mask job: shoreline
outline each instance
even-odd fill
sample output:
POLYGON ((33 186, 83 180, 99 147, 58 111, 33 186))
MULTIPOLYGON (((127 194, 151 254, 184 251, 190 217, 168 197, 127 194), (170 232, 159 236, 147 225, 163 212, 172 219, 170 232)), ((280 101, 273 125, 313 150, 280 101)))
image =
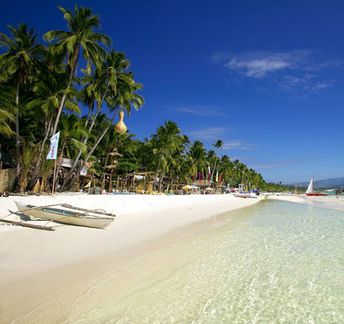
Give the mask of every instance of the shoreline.
MULTIPOLYGON (((56 231, 49 232, 14 226, 0 226, 0 290, 0 317, 7 322, 15 321, 19 323, 34 321, 40 323, 48 322, 59 323, 68 320, 68 316, 92 290, 103 284, 104 280, 116 272, 120 272, 133 262, 154 252, 177 243, 186 238, 209 230, 225 221, 228 212, 252 206, 264 199, 237 198, 231 195, 196 195, 176 196, 120 195, 104 195, 98 196, 61 194, 53 196, 16 196, 0 199, 0 216, 4 216, 7 209, 14 209, 14 200, 35 205, 44 205, 63 202, 86 208, 102 208, 117 215, 113 223, 104 230, 56 224, 56 231)), ((271 195, 267 199, 278 200, 344 210, 344 198, 328 197, 315 197, 279 195, 271 195)), ((137 279, 139 283, 139 273, 137 279)))
POLYGON ((267 199, 285 201, 310 205, 316 207, 322 208, 333 209, 341 211, 344 211, 344 195, 335 196, 337 195, 323 196, 306 196, 305 194, 295 195, 286 195, 281 194, 277 195, 269 195, 267 199))
MULTIPOLYGON (((34 309, 36 314, 40 314, 40 304, 44 305, 57 313, 56 307, 66 306, 73 302, 78 296, 98 282, 108 272, 119 266, 124 266, 127 262, 161 246, 177 240, 210 223, 214 217, 224 213, 253 205, 264 199, 244 199, 226 195, 149 196, 145 195, 108 195, 92 196, 86 195, 62 195, 52 196, 9 197, 0 200, 1 217, 7 209, 13 209, 14 200, 35 205, 45 205, 62 202, 86 208, 102 208, 117 215, 113 223, 105 230, 101 230, 57 224, 55 232, 40 231, 21 227, 7 226, 0 226, 0 289, 6 294, 0 294, 1 317, 9 321, 20 318, 34 309)), ((42 318, 42 322, 48 318, 42 318)))

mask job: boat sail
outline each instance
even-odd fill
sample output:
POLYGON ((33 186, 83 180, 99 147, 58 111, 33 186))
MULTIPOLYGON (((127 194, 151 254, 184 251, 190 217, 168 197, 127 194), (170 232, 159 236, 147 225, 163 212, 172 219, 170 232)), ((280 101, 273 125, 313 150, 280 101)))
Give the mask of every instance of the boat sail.
POLYGON ((310 182, 306 191, 306 195, 309 196, 326 196, 328 195, 323 193, 317 192, 315 192, 314 189, 314 178, 312 175, 310 182))
POLYGON ((314 193, 314 178, 312 175, 310 182, 306 191, 306 194, 309 194, 314 193))

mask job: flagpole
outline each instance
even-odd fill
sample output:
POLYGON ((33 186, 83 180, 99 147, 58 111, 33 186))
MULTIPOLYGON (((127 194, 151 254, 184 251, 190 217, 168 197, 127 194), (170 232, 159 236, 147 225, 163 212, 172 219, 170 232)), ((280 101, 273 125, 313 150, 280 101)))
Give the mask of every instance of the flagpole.
POLYGON ((50 142, 50 148, 46 159, 49 160, 55 160, 54 164, 53 179, 52 190, 52 194, 54 194, 55 190, 56 175, 57 159, 58 144, 59 140, 60 132, 58 132, 51 137, 50 142))
POLYGON ((54 194, 55 190, 56 173, 57 160, 58 159, 55 159, 54 166, 53 179, 52 190, 52 194, 54 194))

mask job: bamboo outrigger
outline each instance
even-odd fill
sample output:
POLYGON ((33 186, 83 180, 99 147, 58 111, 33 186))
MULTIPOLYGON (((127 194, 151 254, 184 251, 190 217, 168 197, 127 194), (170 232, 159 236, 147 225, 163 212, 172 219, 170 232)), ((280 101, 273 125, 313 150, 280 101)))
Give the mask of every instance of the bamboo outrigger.
MULTIPOLYGON (((20 221, 12 220, 5 219, 1 218, 0 221, 6 223, 8 223, 14 225, 36 229, 43 230, 53 231, 55 230, 53 227, 44 225, 34 224, 20 221)), ((12 212, 10 213, 17 214, 16 212, 9 211, 12 212)))

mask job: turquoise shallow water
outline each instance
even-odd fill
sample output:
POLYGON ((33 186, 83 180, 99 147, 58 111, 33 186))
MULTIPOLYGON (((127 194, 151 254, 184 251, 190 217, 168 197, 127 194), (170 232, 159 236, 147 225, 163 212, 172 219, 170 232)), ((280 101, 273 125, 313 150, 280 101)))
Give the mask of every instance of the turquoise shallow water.
POLYGON ((344 323, 344 212, 290 203, 271 201, 264 201, 257 205, 230 213, 224 217, 214 218, 209 229, 197 235, 191 235, 175 243, 166 245, 132 261, 124 267, 115 269, 76 302, 67 322, 96 323, 306 323, 344 323))

